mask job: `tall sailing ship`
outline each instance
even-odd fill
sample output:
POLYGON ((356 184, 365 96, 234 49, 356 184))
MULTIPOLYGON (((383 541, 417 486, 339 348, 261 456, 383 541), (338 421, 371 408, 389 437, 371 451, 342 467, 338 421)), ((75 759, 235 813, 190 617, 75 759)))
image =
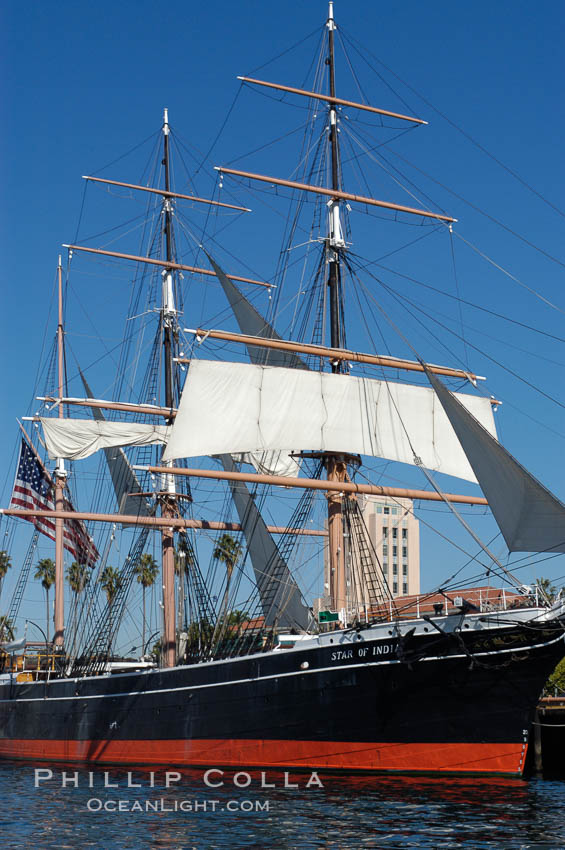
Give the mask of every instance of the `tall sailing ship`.
MULTIPOLYGON (((331 2, 313 91, 244 76, 241 83, 308 103, 308 123, 324 123, 319 138, 307 137, 302 152, 303 170, 286 179, 219 165, 219 188, 231 180, 281 193, 303 208, 311 201, 315 223, 305 237, 314 280, 306 290, 301 271, 279 269, 279 285, 223 271, 212 236, 196 239, 204 267, 179 261, 175 232, 182 203, 244 215, 242 204, 173 191, 171 176, 171 132, 166 110, 162 130, 162 182, 151 186, 95 176, 85 180, 146 197, 157 227, 144 255, 76 244, 65 246, 74 258, 84 253, 135 262, 140 285, 134 286, 113 400, 99 399, 88 374, 79 369, 83 395, 71 398, 66 391, 63 267, 58 266, 59 312, 55 353, 40 411, 25 422, 12 499, 2 521, 27 520, 35 527, 3 626, 0 683, 0 755, 4 757, 106 763, 522 774, 535 706, 546 679, 564 653, 565 603, 545 600, 542 590, 523 586, 468 526, 460 505, 489 505, 509 552, 565 553, 565 507, 502 447, 496 436, 493 399, 476 393, 479 377, 467 368, 431 364, 411 347, 413 358, 358 351, 347 344, 346 277, 356 281, 365 272, 351 250, 349 208, 389 213, 450 231, 456 220, 445 213, 347 191, 338 131, 351 116, 373 116, 414 127, 426 121, 336 95, 334 6, 331 2), (515 592, 478 595, 449 585, 417 599, 396 592, 363 517, 364 498, 430 501, 450 512, 480 548, 476 561, 515 592), (40 534, 55 541, 54 576, 44 564, 46 590, 54 583, 54 634, 37 647, 7 631, 17 618, 40 534), (137 581, 147 587, 158 560, 161 566, 162 628, 147 639, 144 610, 140 657, 117 657, 115 649, 137 581), (213 281, 226 298, 239 330, 217 329, 183 308, 183 273, 213 281), (101 513, 98 495, 90 512, 76 511, 70 485, 98 453, 114 509, 101 513), (420 471, 422 487, 383 486, 366 480, 360 471, 371 457, 409 465, 420 471), (323 540, 325 563, 323 592, 315 602, 299 584, 301 545, 307 539, 323 540), (283 306, 279 294, 294 272, 305 298, 290 339, 274 329, 283 306), (445 492, 442 474, 479 484, 483 495, 445 492), (65 558, 75 569, 72 606, 65 613, 65 558), (272 312, 264 316, 246 291, 268 289, 272 312), (129 545, 118 570, 108 565, 117 534, 129 545), (312 529, 314 506, 320 496, 327 504, 327 519, 312 529), (157 324, 152 343, 138 320, 150 314, 157 324), (154 535, 160 539, 160 558, 147 557, 154 535), (141 381, 136 371, 146 350, 149 363, 141 381), (276 526, 265 518, 279 508, 283 518, 276 526), (152 287, 144 290, 146 270, 155 272, 152 287), (202 562, 212 546, 212 567, 206 572, 202 562), (216 519, 203 518, 207 502, 216 519)), ((303 232, 292 218, 287 225, 287 257, 303 232)))

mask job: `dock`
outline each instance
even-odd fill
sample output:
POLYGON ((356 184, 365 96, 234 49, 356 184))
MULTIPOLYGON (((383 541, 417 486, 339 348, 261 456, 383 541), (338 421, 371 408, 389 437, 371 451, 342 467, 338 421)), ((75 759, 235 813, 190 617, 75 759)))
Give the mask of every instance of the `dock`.
POLYGON ((536 710, 531 737, 531 746, 533 750, 533 757, 532 766, 535 772, 554 775, 565 776, 565 694, 558 696, 548 696, 541 699, 536 710))

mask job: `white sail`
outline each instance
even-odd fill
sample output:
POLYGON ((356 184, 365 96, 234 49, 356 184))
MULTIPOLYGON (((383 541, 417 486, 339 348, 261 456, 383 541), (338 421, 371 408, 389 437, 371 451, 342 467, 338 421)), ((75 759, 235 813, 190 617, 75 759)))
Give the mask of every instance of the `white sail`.
POLYGON ((140 423, 98 421, 87 419, 70 419, 40 418, 43 429, 45 445, 51 459, 62 458, 73 460, 83 459, 101 449, 122 446, 138 446, 166 442, 171 426, 155 425, 140 423))
MULTIPOLYGON (((170 426, 162 426, 137 423, 98 421, 79 419, 66 419, 40 418, 44 434, 44 442, 50 457, 77 460, 84 459, 100 449, 166 443, 170 432, 170 426)), ((298 461, 294 458, 288 456, 288 452, 270 451, 254 453, 237 453, 233 455, 234 461, 248 463, 261 473, 289 477, 297 477, 300 467, 298 461)))
MULTIPOLYGON (((424 467, 475 482, 475 477, 441 404, 431 388, 343 375, 247 364, 192 361, 176 418, 164 455, 164 460, 213 454, 305 450, 358 453, 413 464, 421 461, 424 467)), ((490 433, 496 437, 492 407, 488 399, 457 393, 457 398, 490 433)))
POLYGON ((271 451, 267 452, 232 454, 232 459, 236 462, 247 463, 253 466, 258 473, 286 477, 298 477, 300 470, 300 463, 296 458, 290 457, 288 452, 271 451))

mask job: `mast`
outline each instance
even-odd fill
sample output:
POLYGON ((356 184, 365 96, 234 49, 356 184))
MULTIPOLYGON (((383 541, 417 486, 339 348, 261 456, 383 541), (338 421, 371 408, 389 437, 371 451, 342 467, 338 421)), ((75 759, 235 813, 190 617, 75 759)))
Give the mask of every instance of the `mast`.
MULTIPOLYGON (((62 651, 64 638, 64 519, 59 517, 55 522, 55 597, 54 620, 54 647, 62 651)), ((58 386, 59 397, 63 398, 64 386, 63 314, 62 273, 61 257, 59 254, 57 274, 58 278, 58 315, 57 338, 58 386)), ((64 511, 64 492, 67 474, 63 458, 58 458, 56 462, 55 477, 55 511, 64 511)), ((64 417, 63 405, 59 405, 58 414, 59 418, 64 417)))
MULTIPOLYGON (((343 530, 343 493, 330 492, 327 497, 328 507, 328 551, 331 606, 333 610, 338 612, 340 621, 345 624, 347 617, 346 581, 345 568, 345 542, 343 530)), ((342 233, 339 198, 333 197, 329 205, 327 251, 329 266, 329 277, 330 343, 332 348, 342 348, 342 320, 340 300, 341 278, 341 251, 345 245, 342 233)), ((329 106, 329 136, 331 163, 331 189, 336 191, 340 190, 339 181, 339 164, 338 131, 335 84, 335 71, 333 2, 330 0, 327 24, 329 53, 328 57, 330 97, 329 106)), ((325 463, 328 481, 344 482, 347 476, 347 464, 343 457, 329 453, 325 458, 325 463)), ((332 372, 337 373, 343 370, 343 360, 336 360, 331 363, 332 372)))
MULTIPOLYGON (((339 293, 340 295, 340 250, 344 245, 342 234, 340 215, 340 199, 333 198, 329 203, 328 253, 329 267, 330 319, 331 347, 336 348, 341 348, 341 315, 339 293)), ((333 17, 333 1, 329 1, 329 15, 327 23, 328 30, 329 50, 328 62, 329 68, 330 100, 329 113, 329 136, 331 160, 331 188, 339 191, 339 166, 337 112, 335 100, 335 76, 334 35, 335 25, 333 17)), ((332 364, 332 372, 341 372, 341 363, 332 364)))
MULTIPOLYGON (((172 339, 173 325, 175 314, 173 288, 173 276, 171 268, 166 267, 163 271, 163 312, 165 387, 165 403, 167 407, 173 407, 173 376, 172 339)), ((172 253, 171 213, 172 213, 171 199, 165 195, 163 199, 165 245, 165 255, 167 263, 173 260, 172 253)), ((168 108, 165 108, 163 130, 164 158, 163 160, 166 192, 170 192, 169 141, 168 108)))
MULTIPOLYGON (((172 527, 166 527, 162 532, 162 570, 163 592, 163 633, 162 656, 165 667, 174 667, 176 662, 176 621, 175 598, 174 543, 174 532, 172 527)), ((173 284, 173 271, 171 266, 166 266, 163 271, 162 304, 162 319, 165 379, 165 404, 170 410, 174 404, 173 365, 173 337, 176 318, 173 284)), ((162 516, 172 518, 175 514, 175 478, 171 475, 162 475, 162 516)), ((163 199, 165 247, 165 256, 167 263, 173 262, 172 231, 172 200, 167 194, 163 199)), ((169 139, 168 109, 165 107, 163 126, 163 159, 166 193, 170 192, 169 139)), ((171 424, 173 419, 168 419, 166 424, 171 424)))

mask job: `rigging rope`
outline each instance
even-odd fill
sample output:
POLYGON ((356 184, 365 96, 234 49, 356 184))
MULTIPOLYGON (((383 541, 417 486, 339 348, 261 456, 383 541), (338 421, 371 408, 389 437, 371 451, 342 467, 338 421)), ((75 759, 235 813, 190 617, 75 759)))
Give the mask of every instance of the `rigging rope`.
MULTIPOLYGON (((467 345, 510 374, 538 393, 565 410, 565 404, 547 393, 531 382, 495 358, 488 354, 481 348, 467 341, 467 345)), ((394 298, 398 301, 401 305, 419 324, 424 325, 401 301, 404 301, 415 306, 412 301, 405 296, 400 299, 395 292, 382 281, 374 275, 370 275, 394 298)), ((375 302, 378 308, 383 314, 389 323, 409 347, 418 359, 418 355, 413 347, 388 316, 378 302, 375 302)), ((458 334, 422 308, 418 306, 417 310, 429 319, 454 336, 460 338, 458 334)), ((453 352, 451 356, 459 360, 453 352)), ((370 293, 368 297, 375 298, 370 293)), ((447 350, 447 346, 442 343, 447 350)))
POLYGON ((429 174, 393 149, 389 147, 389 143, 383 143, 383 146, 390 150, 393 155, 402 160, 407 164, 430 180, 477 212, 493 222, 529 246, 560 266, 564 267, 565 263, 543 249, 519 233, 508 226, 491 214, 482 209, 429 174))
POLYGON ((541 301, 553 309, 565 315, 565 309, 559 307, 522 281, 491 258, 472 243, 464 238, 459 232, 455 231, 455 235, 471 248, 472 250, 494 267, 533 295, 541 301))
MULTIPOLYGON (((432 109, 449 124, 466 138, 475 146, 490 158, 536 196, 561 216, 565 217, 565 213, 559 208, 545 197, 516 173, 454 122, 436 107, 416 89, 404 80, 390 68, 381 60, 367 49, 362 48, 375 60, 391 74, 418 97, 428 106, 432 109)), ((346 36, 351 43, 353 48, 377 75, 382 79, 374 67, 373 68, 354 43, 357 40, 350 36, 346 36)))

